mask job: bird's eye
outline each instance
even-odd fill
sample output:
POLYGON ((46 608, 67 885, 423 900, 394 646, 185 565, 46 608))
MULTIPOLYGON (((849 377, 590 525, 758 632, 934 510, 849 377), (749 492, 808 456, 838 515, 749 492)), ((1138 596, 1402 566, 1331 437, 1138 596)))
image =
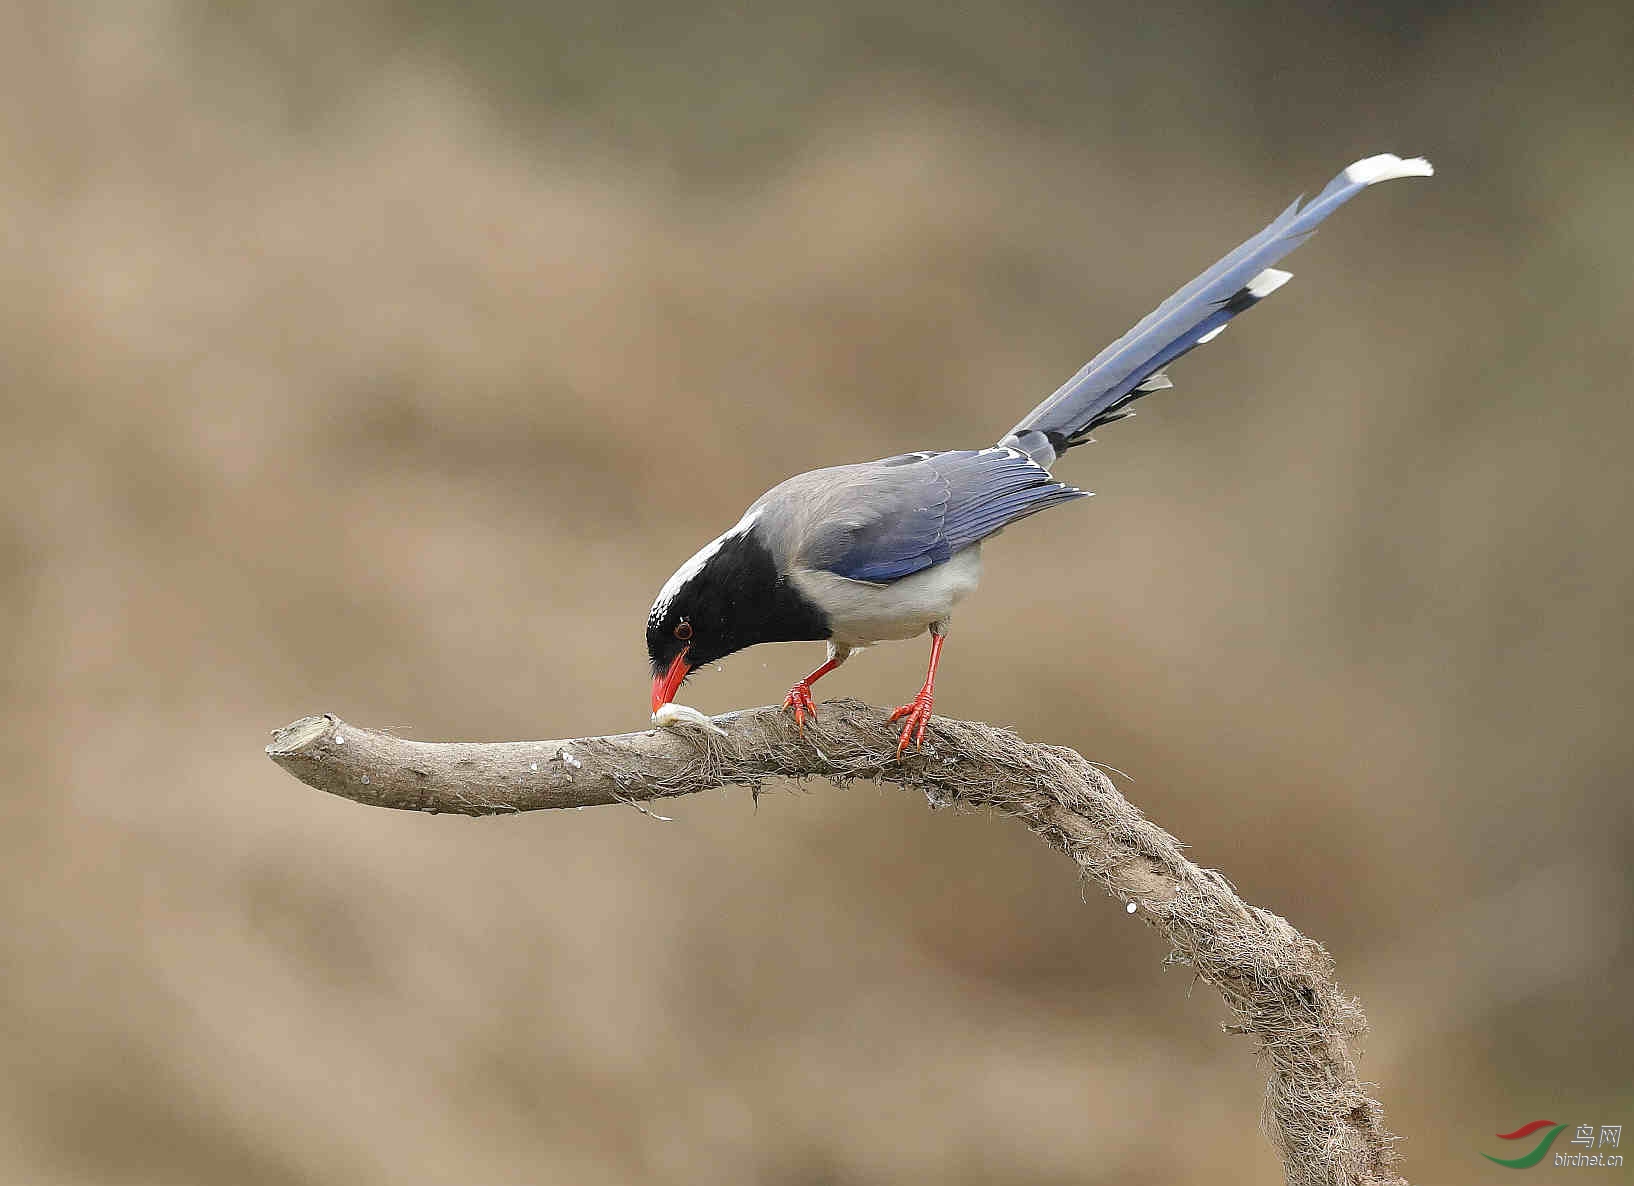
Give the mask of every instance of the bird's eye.
POLYGON ((677 639, 684 641, 690 640, 693 636, 693 627, 689 622, 684 619, 678 623, 674 629, 674 634, 677 639))

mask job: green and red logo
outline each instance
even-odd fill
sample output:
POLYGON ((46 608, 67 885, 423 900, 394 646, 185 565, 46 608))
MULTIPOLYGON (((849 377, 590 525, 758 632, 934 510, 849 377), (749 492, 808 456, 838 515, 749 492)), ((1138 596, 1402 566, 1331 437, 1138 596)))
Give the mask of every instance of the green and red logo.
POLYGON ((1543 1129, 1549 1129, 1528 1154, 1510 1159, 1502 1159, 1483 1152, 1482 1156, 1498 1165, 1510 1168, 1522 1169, 1532 1167, 1542 1160, 1558 1136, 1568 1126, 1545 1119, 1540 1119, 1528 1123, 1510 1133, 1496 1134, 1499 1139, 1514 1141, 1524 1139, 1543 1129))
MULTIPOLYGON (((1620 1147, 1622 1125, 1598 1125, 1585 1123, 1576 1125, 1570 1146, 1581 1146, 1584 1151, 1555 1152, 1552 1164, 1556 1166, 1621 1168, 1625 1164, 1623 1154, 1614 1151, 1620 1147)), ((1528 1153, 1514 1158, 1501 1158, 1482 1153, 1486 1159, 1505 1168, 1526 1169, 1535 1166, 1546 1156, 1562 1131, 1572 1126, 1546 1119, 1540 1119, 1528 1123, 1512 1132, 1497 1134, 1498 1138, 1507 1141, 1521 1141, 1541 1132, 1536 1144, 1528 1153)))

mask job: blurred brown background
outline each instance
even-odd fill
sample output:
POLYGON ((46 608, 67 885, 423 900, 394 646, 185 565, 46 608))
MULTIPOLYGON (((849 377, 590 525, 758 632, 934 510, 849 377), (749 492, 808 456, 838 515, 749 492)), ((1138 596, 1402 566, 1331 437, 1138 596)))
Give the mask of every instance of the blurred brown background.
MULTIPOLYGON (((317 710, 424 739, 564 736, 642 727, 649 693, 640 625, 657 585, 762 490, 792 471, 916 448, 982 444, 1194 272, 1353 159, 1382 150, 1430 156, 1440 175, 1367 192, 1292 258, 1292 286, 1174 372, 1177 383, 1062 469, 1102 496, 1007 532, 950 643, 937 707, 1073 746, 1134 776, 1127 793, 1244 891, 1326 943, 1375 1024, 1366 1055, 1415 1182, 1489 1182, 1495 1134, 1531 1120, 1634 1123, 1629 549, 1634 297, 1634 21, 1627 7, 943 5, 538 5, 385 0, 349 5, 19 1, 0 10, 0 334, 6 752, 0 907, 0 1180, 23 1183, 1141 1183, 1277 1181, 1251 1049, 1218 1033, 1219 1002, 1020 827, 865 786, 678 801, 669 824, 617 809, 474 822, 378 813, 307 790, 262 757, 268 730, 317 710)), ((689 702, 713 710, 777 699, 821 651, 813 646, 752 650, 690 685, 689 702)), ((896 704, 918 686, 922 645, 875 650, 822 689, 896 704)))

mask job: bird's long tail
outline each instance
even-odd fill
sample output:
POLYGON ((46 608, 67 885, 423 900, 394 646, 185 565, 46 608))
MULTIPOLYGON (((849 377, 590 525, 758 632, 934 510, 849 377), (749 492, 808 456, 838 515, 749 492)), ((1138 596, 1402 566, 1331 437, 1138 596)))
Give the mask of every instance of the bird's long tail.
POLYGON ((1124 335, 1101 352, 1014 427, 999 443, 1021 449, 1047 468, 1067 448, 1086 442, 1095 427, 1132 415, 1128 406, 1142 395, 1173 386, 1163 369, 1182 355, 1217 336, 1233 317, 1261 301, 1292 276, 1272 266, 1302 243, 1324 219, 1367 186, 1395 178, 1433 175, 1431 164, 1422 158, 1402 159, 1391 153, 1359 160, 1340 173, 1308 204, 1297 200, 1266 227, 1177 291, 1124 335))

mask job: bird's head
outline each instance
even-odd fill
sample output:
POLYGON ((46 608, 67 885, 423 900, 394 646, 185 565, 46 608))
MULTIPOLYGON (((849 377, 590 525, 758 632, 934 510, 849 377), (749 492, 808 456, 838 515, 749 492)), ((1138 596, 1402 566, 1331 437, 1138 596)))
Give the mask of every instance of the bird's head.
POLYGON ((700 571, 675 584, 666 586, 649 613, 646 636, 653 677, 652 711, 670 702, 692 671, 752 643, 753 639, 741 640, 735 627, 729 587, 700 571))
POLYGON ((691 672, 756 643, 828 638, 828 619, 790 583, 764 539, 756 531, 752 514, 729 532, 704 547, 675 572, 657 596, 647 619, 646 638, 652 673, 652 711, 670 702, 691 672))

